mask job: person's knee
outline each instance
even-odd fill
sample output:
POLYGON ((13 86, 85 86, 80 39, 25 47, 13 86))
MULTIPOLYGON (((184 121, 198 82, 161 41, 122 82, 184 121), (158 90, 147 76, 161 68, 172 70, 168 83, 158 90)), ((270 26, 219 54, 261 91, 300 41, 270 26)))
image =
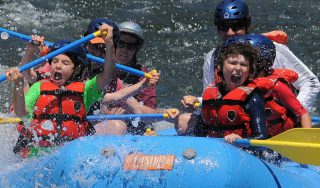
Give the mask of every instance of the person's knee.
POLYGON ((95 125, 96 132, 95 135, 122 135, 126 134, 127 130, 127 126, 125 122, 124 121, 116 120, 108 120, 95 125))

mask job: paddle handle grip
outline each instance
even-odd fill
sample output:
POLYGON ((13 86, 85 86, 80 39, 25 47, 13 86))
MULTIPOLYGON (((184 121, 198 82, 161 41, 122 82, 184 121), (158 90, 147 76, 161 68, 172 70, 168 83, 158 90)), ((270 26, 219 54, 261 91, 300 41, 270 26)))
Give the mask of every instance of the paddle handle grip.
POLYGON ((89 121, 100 120, 128 120, 137 118, 144 119, 156 119, 169 118, 168 114, 118 114, 114 115, 91 115, 87 116, 87 120, 89 121))
MULTIPOLYGON (((151 78, 151 75, 142 71, 126 66, 120 64, 116 64, 116 69, 124 71, 135 75, 141 77, 151 78)), ((11 36, 16 38, 21 39, 28 42, 32 42, 32 37, 16 32, 2 28, 0 28, 0 32, 5 32, 7 33, 11 36)), ((91 60, 100 64, 104 64, 105 59, 97 57, 89 54, 87 54, 87 58, 91 60)), ((44 44, 49 47, 53 45, 53 43, 46 41, 44 41, 44 44)), ((4 81, 6 79, 5 76, 1 76, 0 79, 0 80, 4 81)), ((92 33, 95 35, 99 34, 101 33, 92 33)), ((106 34, 105 32, 104 34, 106 34)))

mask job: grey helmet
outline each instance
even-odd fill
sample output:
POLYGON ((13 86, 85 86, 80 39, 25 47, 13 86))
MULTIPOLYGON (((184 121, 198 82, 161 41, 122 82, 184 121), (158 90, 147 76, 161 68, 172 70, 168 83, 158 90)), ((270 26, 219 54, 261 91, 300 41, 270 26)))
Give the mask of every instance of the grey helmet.
POLYGON ((121 34, 122 32, 131 34, 135 36, 139 39, 140 48, 141 48, 144 42, 143 31, 142 27, 138 24, 134 22, 130 21, 127 21, 123 22, 118 25, 120 32, 121 34))

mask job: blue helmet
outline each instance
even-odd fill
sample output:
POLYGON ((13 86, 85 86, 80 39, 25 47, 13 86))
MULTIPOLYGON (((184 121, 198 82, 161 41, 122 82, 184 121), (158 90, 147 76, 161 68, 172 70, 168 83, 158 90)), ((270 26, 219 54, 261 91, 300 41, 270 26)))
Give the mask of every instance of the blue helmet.
POLYGON ((247 27, 249 27, 251 23, 251 17, 249 11, 249 9, 247 5, 244 1, 240 0, 222 0, 217 6, 215 10, 215 17, 214 22, 215 20, 215 25, 219 25, 224 22, 229 21, 243 21, 245 22, 247 27))
POLYGON ((228 39, 225 43, 249 43, 258 50, 259 54, 258 60, 258 64, 257 68, 258 70, 265 69, 271 69, 269 68, 273 65, 276 55, 276 51, 275 46, 271 40, 265 36, 258 34, 249 34, 251 35, 237 36, 228 39), (262 65, 262 61, 267 61, 263 64, 262 65))
POLYGON ((270 39, 263 35, 257 34, 253 34, 249 35, 246 35, 244 36, 246 40, 250 42, 253 46, 259 50, 259 60, 265 60, 271 63, 273 63, 269 66, 272 66, 275 59, 276 55, 276 51, 274 43, 270 39))
MULTIPOLYGON (((86 79, 87 69, 89 62, 86 55, 87 54, 85 48, 81 46, 77 46, 70 49, 63 53, 64 54, 68 56, 71 59, 75 66, 73 75, 69 81, 77 81, 81 80, 86 79)), ((52 46, 51 45, 50 50, 51 52, 59 49, 71 43, 70 41, 66 40, 63 40, 59 41, 52 46)), ((49 62, 51 65, 51 60, 49 62)))
POLYGON ((86 32, 84 34, 85 36, 90 34, 96 31, 98 31, 100 26, 104 23, 109 25, 113 27, 113 41, 115 45, 120 39, 120 34, 119 29, 116 23, 106 18, 98 18, 93 20, 92 20, 87 28, 86 32))

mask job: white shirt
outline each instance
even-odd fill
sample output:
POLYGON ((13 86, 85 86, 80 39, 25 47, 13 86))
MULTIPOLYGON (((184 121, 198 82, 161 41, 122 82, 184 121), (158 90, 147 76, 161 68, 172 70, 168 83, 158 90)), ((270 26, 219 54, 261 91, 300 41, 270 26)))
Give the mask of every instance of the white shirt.
MULTIPOLYGON (((316 100, 318 94, 320 90, 320 83, 316 76, 312 73, 310 69, 289 50, 287 46, 274 42, 276 49, 276 56, 273 68, 289 69, 294 71, 298 73, 299 77, 297 81, 293 83, 294 87, 299 90, 299 94, 298 94, 297 98, 300 102, 308 111, 312 110, 316 100)), ((213 55, 215 48, 205 55, 203 69, 203 88, 205 88, 214 81, 214 60, 213 55)))

